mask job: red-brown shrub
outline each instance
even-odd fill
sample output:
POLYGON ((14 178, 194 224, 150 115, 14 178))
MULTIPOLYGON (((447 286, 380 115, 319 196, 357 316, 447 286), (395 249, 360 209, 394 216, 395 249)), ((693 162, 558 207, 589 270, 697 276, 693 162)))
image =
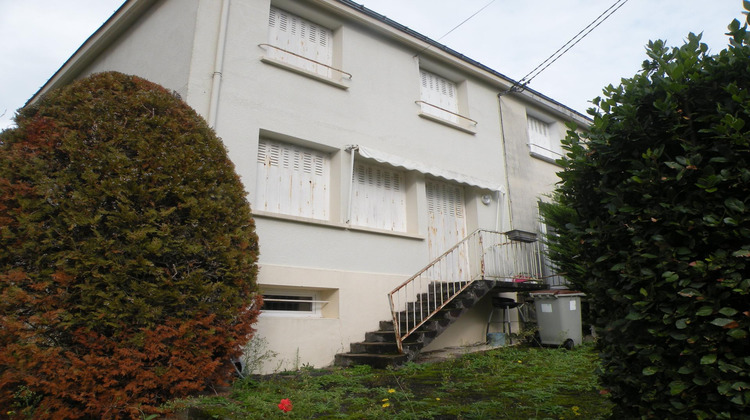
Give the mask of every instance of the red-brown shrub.
POLYGON ((257 237, 244 190, 220 140, 192 109, 161 87, 137 77, 103 72, 46 95, 39 103, 18 113, 17 127, 0 133, 0 405, 3 415, 40 418, 131 418, 160 411, 159 405, 172 398, 193 394, 230 378, 233 371, 230 360, 250 338, 259 305, 256 289, 257 237))

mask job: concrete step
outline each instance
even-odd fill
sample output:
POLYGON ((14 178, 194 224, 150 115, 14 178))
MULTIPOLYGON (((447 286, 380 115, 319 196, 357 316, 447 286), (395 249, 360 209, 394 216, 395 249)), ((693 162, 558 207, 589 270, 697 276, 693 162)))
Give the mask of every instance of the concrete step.
POLYGON ((377 368, 384 369, 390 366, 401 366, 409 360, 409 354, 373 354, 361 353, 357 354, 351 353, 342 353, 335 356, 335 366, 347 367, 357 365, 368 365, 377 368))
MULTIPOLYGON (((420 351, 440 334, 492 289, 494 283, 485 281, 477 281, 472 284, 411 334, 403 343, 404 354, 398 353, 393 324, 391 320, 381 321, 379 325, 380 329, 366 333, 365 341, 350 344, 351 351, 347 353, 336 354, 334 363, 338 366, 351 366, 361 364, 365 364, 378 368, 400 365, 416 357, 420 351)), ((436 298, 435 294, 443 290, 450 290, 463 285, 440 283, 435 283, 430 285, 428 292, 420 295, 417 302, 411 302, 407 304, 407 310, 399 313, 401 321, 401 331, 406 331, 408 327, 413 327, 414 318, 420 319, 430 314, 435 307, 428 308, 418 302, 436 298), (405 320, 408 316, 411 322, 408 326, 405 320)))
MULTIPOLYGON (((350 353, 359 354, 398 354, 398 348, 396 342, 366 342, 350 343, 350 353)), ((403 345, 404 351, 409 353, 414 352, 418 352, 423 346, 423 344, 418 342, 404 342, 403 345)))

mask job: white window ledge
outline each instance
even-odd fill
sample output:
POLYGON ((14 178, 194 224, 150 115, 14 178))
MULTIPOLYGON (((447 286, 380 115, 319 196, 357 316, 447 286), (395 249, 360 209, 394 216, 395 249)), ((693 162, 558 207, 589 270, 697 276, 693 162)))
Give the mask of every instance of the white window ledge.
POLYGON ((333 79, 316 73, 290 64, 268 56, 262 56, 260 60, 265 63, 309 78, 315 80, 319 81, 343 90, 349 90, 350 79, 344 78, 343 77, 338 80, 333 79))
POLYGON ((429 120, 439 123, 444 125, 472 135, 476 134, 477 130, 474 126, 464 125, 450 121, 428 113, 420 112, 418 115, 423 118, 429 120))
POLYGON ((253 211, 252 214, 255 217, 281 220, 318 226, 344 230, 359 231, 369 233, 394 236, 408 239, 425 240, 425 236, 405 232, 401 232, 372 228, 342 223, 338 223, 329 221, 276 213, 264 211, 253 211))
POLYGON ((544 161, 557 165, 556 160, 562 158, 562 155, 539 146, 534 145, 530 145, 530 154, 531 156, 544 161))

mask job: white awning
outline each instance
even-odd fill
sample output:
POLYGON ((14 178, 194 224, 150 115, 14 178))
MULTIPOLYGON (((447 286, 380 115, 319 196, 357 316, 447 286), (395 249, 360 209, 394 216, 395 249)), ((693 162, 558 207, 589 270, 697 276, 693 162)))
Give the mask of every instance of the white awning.
POLYGON ((505 193, 505 189, 503 185, 480 179, 470 176, 408 159, 369 148, 355 145, 346 149, 352 149, 357 151, 363 157, 375 160, 379 162, 409 170, 414 170, 423 173, 483 189, 505 193))

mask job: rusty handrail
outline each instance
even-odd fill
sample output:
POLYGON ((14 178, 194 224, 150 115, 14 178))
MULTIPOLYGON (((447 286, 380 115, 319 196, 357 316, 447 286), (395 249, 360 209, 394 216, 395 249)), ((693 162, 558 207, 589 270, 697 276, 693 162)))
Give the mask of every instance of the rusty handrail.
POLYGON ((403 353, 403 341, 429 320, 475 281, 479 279, 522 278, 534 281, 541 281, 543 277, 543 261, 538 242, 529 243, 511 240, 504 233, 481 230, 476 230, 390 292, 388 296, 393 321, 395 337, 399 352, 403 353), (401 331, 403 322, 406 331, 401 331))

